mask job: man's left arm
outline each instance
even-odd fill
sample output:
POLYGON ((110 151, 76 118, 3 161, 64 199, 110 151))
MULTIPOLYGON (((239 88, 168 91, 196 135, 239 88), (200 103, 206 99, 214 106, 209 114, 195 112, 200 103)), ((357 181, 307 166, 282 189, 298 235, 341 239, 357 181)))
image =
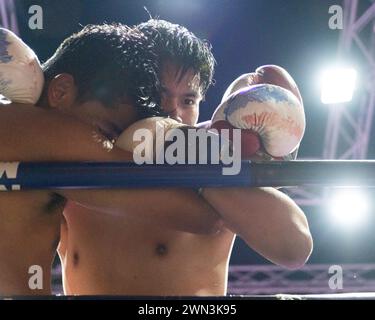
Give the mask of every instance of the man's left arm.
POLYGON ((283 193, 273 188, 205 188, 202 192, 203 197, 221 216, 226 226, 233 232, 238 235, 253 249, 272 262, 292 269, 300 267, 306 262, 311 253, 313 244, 306 217, 302 211, 293 200, 283 193))
MULTIPOLYGON (((228 88, 224 95, 221 103, 215 111, 211 120, 211 126, 218 129, 225 128, 234 128, 241 129, 241 159, 253 159, 259 156, 265 159, 279 157, 283 158, 295 153, 303 137, 305 126, 305 117, 302 98, 295 82, 286 70, 278 66, 273 65, 261 66, 254 72, 245 74, 236 79, 228 88)), ((312 247, 312 240, 307 221, 305 215, 292 199, 274 188, 230 188, 214 189, 208 188, 203 190, 202 195, 208 202, 221 216, 229 229, 243 238, 249 246, 271 261, 289 268, 296 268, 302 266, 306 261, 311 253, 312 247)))

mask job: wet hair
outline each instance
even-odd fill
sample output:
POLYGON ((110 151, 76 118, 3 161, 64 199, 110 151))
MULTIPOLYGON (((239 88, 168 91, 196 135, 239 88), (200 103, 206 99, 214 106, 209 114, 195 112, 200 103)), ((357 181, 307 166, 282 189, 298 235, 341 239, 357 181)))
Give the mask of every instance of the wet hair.
POLYGON ((159 112, 160 99, 159 94, 159 83, 157 73, 156 59, 153 49, 153 42, 150 42, 146 36, 138 30, 121 24, 104 24, 100 25, 87 25, 80 31, 65 39, 50 59, 42 65, 47 85, 52 78, 61 73, 71 74, 78 89, 78 101, 83 102, 90 100, 98 100, 106 106, 112 107, 117 103, 130 98, 137 108, 140 114, 154 114, 159 112))
POLYGON ((180 25, 171 23, 167 21, 158 19, 151 19, 136 26, 141 31, 155 43, 155 49, 158 56, 158 65, 160 69, 164 65, 162 64, 170 61, 182 67, 180 78, 191 68, 200 75, 200 85, 201 93, 204 95, 209 87, 213 82, 213 77, 215 62, 214 56, 211 51, 211 45, 206 41, 200 39, 184 27, 180 25))

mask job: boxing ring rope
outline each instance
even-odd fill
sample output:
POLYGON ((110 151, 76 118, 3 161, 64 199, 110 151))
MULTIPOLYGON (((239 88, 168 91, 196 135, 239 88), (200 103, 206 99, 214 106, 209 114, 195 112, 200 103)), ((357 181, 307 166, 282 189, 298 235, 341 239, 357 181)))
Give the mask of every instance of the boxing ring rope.
MULTIPOLYGON (((319 187, 325 186, 353 187, 375 187, 375 160, 294 160, 292 161, 241 161, 241 168, 238 174, 232 175, 223 175, 223 169, 229 165, 217 164, 209 164, 187 165, 183 164, 171 165, 167 164, 141 165, 129 162, 0 162, 0 191, 8 191, 42 189, 81 189, 167 187, 230 187, 237 186, 258 187, 262 186, 287 187, 312 186, 319 187)), ((363 299, 375 299, 375 293, 357 293, 359 294, 318 295, 300 294, 295 296, 290 294, 265 296, 265 295, 241 297, 246 299, 348 299, 352 298, 363 299)))
POLYGON ((227 187, 236 186, 259 187, 263 186, 276 187, 319 186, 344 186, 351 187, 362 186, 371 187, 375 186, 375 160, 319 160, 307 161, 296 160, 292 161, 242 161, 239 173, 231 175, 224 175, 223 170, 228 165, 216 164, 207 164, 189 165, 181 164, 173 165, 165 164, 143 165, 127 162, 0 162, 0 191, 18 190, 51 189, 68 189, 132 188, 153 187, 189 187, 193 188, 206 187, 227 187))

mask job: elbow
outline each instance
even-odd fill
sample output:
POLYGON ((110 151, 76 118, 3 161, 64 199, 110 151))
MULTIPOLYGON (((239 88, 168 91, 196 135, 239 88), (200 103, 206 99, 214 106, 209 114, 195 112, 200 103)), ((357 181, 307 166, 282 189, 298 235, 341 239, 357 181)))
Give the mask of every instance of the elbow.
POLYGON ((305 232, 300 238, 300 239, 290 246, 289 250, 286 250, 284 258, 281 264, 285 267, 290 270, 294 270, 302 268, 308 260, 312 252, 313 248, 313 240, 311 235, 309 232, 305 232))
POLYGON ((219 218, 215 218, 208 222, 206 222, 195 229, 193 233, 210 236, 218 234, 223 230, 224 226, 224 222, 223 220, 219 218))
POLYGON ((216 218, 210 223, 206 225, 204 232, 207 235, 215 235, 219 233, 223 230, 224 225, 224 221, 222 219, 218 218, 216 218))
POLYGON ((285 259, 283 264, 287 269, 292 270, 300 269, 306 264, 310 257, 313 250, 313 239, 309 227, 308 222, 303 212, 299 210, 300 214, 295 216, 293 225, 289 227, 289 231, 287 234, 287 238, 284 247, 285 259))

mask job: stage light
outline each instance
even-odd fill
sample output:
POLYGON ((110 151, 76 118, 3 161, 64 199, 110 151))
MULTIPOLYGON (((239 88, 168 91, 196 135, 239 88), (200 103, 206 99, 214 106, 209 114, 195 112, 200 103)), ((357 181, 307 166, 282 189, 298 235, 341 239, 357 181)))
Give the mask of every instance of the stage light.
POLYGON ((329 209, 331 214, 332 222, 337 226, 339 225, 347 228, 348 229, 355 229, 359 227, 364 224, 367 220, 369 209, 369 204, 366 195, 362 190, 358 189, 343 189, 335 192, 332 196, 329 202, 329 209))
POLYGON ((357 74, 356 70, 352 68, 332 68, 324 71, 321 76, 321 99, 322 103, 327 104, 331 104, 342 103, 351 101, 355 87, 356 80, 357 74))

